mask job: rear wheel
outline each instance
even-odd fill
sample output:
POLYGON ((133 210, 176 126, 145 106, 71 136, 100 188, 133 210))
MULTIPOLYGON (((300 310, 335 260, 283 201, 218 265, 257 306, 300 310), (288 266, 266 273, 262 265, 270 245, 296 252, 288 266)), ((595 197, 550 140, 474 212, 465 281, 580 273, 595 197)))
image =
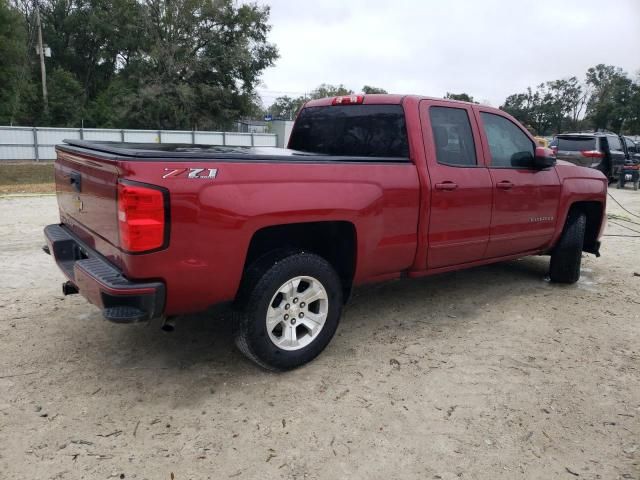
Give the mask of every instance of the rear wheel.
POLYGON ((552 251, 550 263, 550 278, 552 282, 572 284, 578 281, 580 277, 580 271, 586 224, 586 215, 582 212, 573 210, 569 214, 564 229, 559 241, 552 251))
POLYGON ((298 367, 312 360, 327 346, 336 331, 342 308, 342 289, 340 279, 331 265, 321 257, 308 253, 295 253, 279 260, 269 259, 262 260, 248 273, 234 323, 236 345, 243 354, 262 367, 272 370, 286 370, 298 367))

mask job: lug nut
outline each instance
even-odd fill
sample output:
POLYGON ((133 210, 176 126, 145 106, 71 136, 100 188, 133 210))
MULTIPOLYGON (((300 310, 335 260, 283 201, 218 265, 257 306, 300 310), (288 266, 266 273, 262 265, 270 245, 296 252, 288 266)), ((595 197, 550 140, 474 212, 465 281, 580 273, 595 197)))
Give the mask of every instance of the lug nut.
POLYGON ((285 306, 285 310, 291 309, 290 308, 290 304, 286 304, 285 306))
POLYGON ((302 312, 300 312, 298 316, 300 317, 298 318, 302 318, 304 317, 304 313, 302 312))
POLYGON ((296 324, 296 320, 294 317, 291 321, 291 325, 295 325, 296 324))
POLYGON ((304 308, 306 304, 304 303, 306 302, 301 302, 300 305, 301 308, 304 308))
POLYGON ((284 315, 284 320, 288 320, 289 319, 289 315, 287 314, 284 315))
POLYGON ((298 302, 298 298, 294 298, 293 301, 294 304, 298 302))

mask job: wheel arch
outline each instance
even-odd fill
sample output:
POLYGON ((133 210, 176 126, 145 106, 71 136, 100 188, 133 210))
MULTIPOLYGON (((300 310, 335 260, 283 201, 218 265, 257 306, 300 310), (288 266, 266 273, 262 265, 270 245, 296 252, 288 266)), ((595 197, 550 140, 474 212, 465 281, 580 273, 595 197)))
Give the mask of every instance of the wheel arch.
POLYGON ((565 225, 567 220, 572 213, 583 212, 586 216, 586 225, 583 251, 599 256, 599 239, 602 223, 603 225, 603 216, 605 213, 604 206, 601 202, 595 201, 577 201, 572 203, 567 212, 563 225, 565 225))
POLYGON ((252 235, 245 260, 243 271, 243 279, 253 264, 272 253, 282 255, 287 252, 304 251, 316 254, 322 257, 330 263, 339 275, 344 293, 343 297, 346 302, 350 294, 356 269, 357 253, 357 233, 355 225, 348 221, 321 221, 317 222, 307 222, 273 225, 261 228, 252 235))

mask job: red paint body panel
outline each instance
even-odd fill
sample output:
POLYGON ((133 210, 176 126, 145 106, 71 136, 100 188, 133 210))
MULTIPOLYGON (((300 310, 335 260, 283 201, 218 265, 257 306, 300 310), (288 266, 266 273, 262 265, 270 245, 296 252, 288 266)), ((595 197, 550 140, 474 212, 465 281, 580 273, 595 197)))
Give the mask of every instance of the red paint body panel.
POLYGON ((554 168, 544 170, 521 168, 499 168, 491 165, 491 153, 480 113, 485 112, 501 116, 512 122, 517 127, 536 145, 534 137, 512 117, 504 112, 482 106, 474 106, 487 166, 491 176, 494 192, 492 206, 492 213, 490 229, 490 238, 485 255, 486 258, 501 257, 531 250, 541 250, 548 246, 556 228, 556 215, 561 191, 559 178, 554 168), (507 183, 508 188, 501 188, 501 184, 507 183))
POLYGON ((489 240, 493 190, 491 178, 485 165, 480 138, 471 106, 464 104, 455 104, 441 100, 423 100, 420 104, 420 114, 430 191, 430 213, 427 240, 427 265, 430 269, 462 264, 483 258, 489 240), (472 168, 447 165, 438 163, 429 114, 429 107, 456 107, 466 111, 473 130, 475 148, 478 165, 472 168), (453 189, 439 189, 438 187, 450 188, 449 184, 453 189))
MULTIPOLYGON (((545 251, 558 240, 569 206, 576 201, 596 201, 604 204, 607 183, 599 172, 574 166, 559 165, 541 172, 491 168, 486 140, 478 112, 484 110, 511 118, 499 110, 453 101, 396 95, 365 95, 363 104, 402 104, 405 112, 411 162, 300 162, 283 156, 275 161, 215 159, 152 159, 118 158, 89 150, 67 151, 59 149, 55 169, 61 222, 70 228, 82 241, 120 269, 126 278, 133 281, 160 281, 166 285, 165 315, 199 312, 216 303, 233 300, 239 288, 251 239, 261 228, 304 222, 341 221, 352 223, 356 233, 355 285, 394 278, 404 273, 415 277, 545 251), (169 191, 170 235, 167 249, 145 254, 128 254, 119 248, 117 212, 117 181, 124 179, 163 187, 169 191), (477 168, 459 168, 437 164, 428 111, 431 105, 461 108, 468 112, 476 148, 477 168), (195 179, 182 175, 163 177, 165 170, 186 168, 218 169, 216 178, 195 179), (69 178, 75 172, 81 172, 82 189, 79 195, 69 178), (516 186, 510 191, 497 191, 496 183, 506 179, 516 186), (436 184, 455 182, 459 187, 453 190, 436 189, 436 184), (553 221, 529 222, 536 217, 554 217, 553 221)), ((332 99, 310 101, 307 106, 330 106, 332 99)))
POLYGON ((171 236, 168 249, 140 256, 127 254, 105 239, 118 234, 110 231, 86 241, 92 234, 60 210, 63 222, 71 224, 75 233, 115 264, 132 280, 162 279, 167 289, 166 313, 170 314, 202 311, 213 304, 234 299, 239 286, 250 241, 255 232, 267 226, 328 220, 351 222, 358 233, 355 282, 360 283, 379 276, 409 269, 413 263, 417 241, 418 204, 420 190, 414 164, 324 164, 228 162, 212 161, 189 162, 190 166, 201 168, 217 168, 220 173, 214 181, 194 181, 181 176, 159 180, 165 168, 181 168, 180 162, 119 162, 123 178, 163 186, 170 191, 171 236))

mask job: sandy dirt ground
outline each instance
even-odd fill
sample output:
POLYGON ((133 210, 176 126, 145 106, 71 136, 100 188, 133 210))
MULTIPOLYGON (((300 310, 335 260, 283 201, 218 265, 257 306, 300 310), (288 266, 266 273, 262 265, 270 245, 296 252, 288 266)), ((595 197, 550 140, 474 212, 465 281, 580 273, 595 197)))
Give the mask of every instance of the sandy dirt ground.
MULTIPOLYGON (((109 324, 81 296, 62 297, 60 287, 63 277, 50 258, 40 251, 43 225, 57 221, 55 197, 0 198, 0 479, 271 479, 640 479, 640 276, 640 238, 605 237, 602 257, 585 256, 582 280, 575 286, 557 286, 545 281, 549 258, 537 257, 417 280, 405 280, 359 290, 346 310, 337 335, 327 350, 312 364, 284 375, 265 372, 243 358, 232 345, 230 322, 222 316, 206 314, 179 319, 176 332, 167 335, 154 326, 109 324)), ((640 213, 640 192, 611 190, 628 209, 640 213)), ((606 233, 640 235, 610 223, 606 233)), ((610 201, 609 210, 640 223, 610 201)))

